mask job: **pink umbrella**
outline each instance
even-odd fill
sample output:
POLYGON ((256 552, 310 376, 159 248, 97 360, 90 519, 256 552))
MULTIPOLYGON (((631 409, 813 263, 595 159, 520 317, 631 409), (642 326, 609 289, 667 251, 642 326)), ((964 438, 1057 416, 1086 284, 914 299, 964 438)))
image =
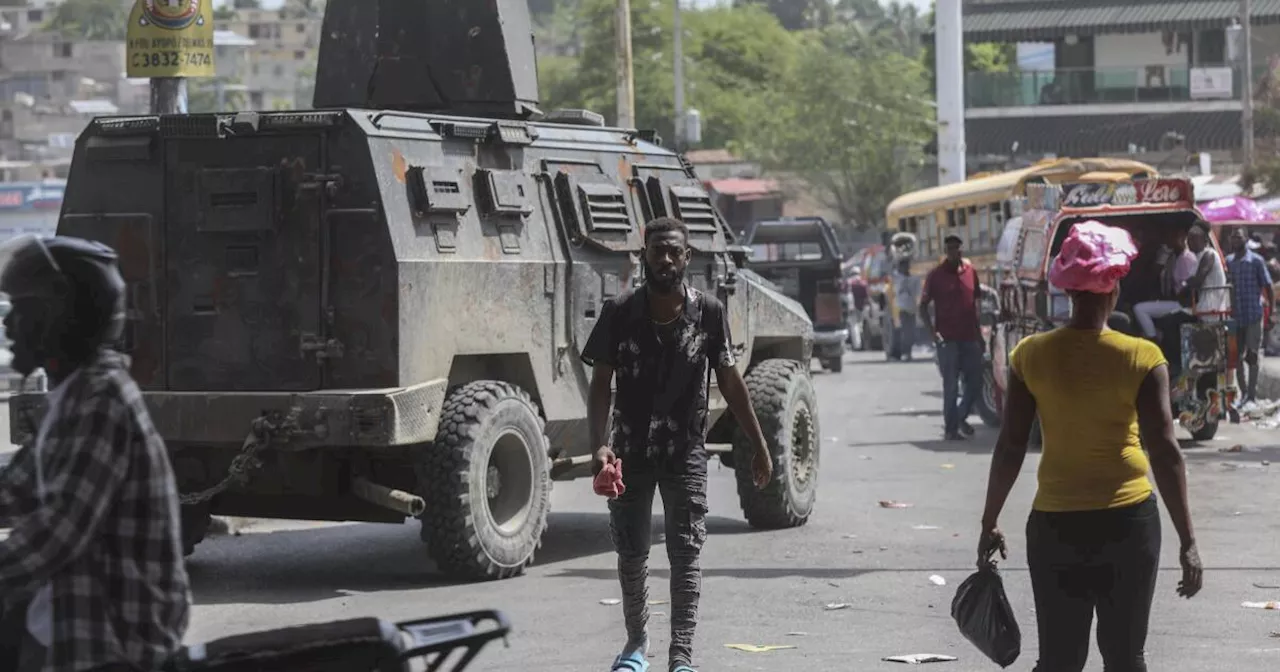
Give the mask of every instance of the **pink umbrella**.
POLYGON ((1199 207, 1207 222, 1280 222, 1277 217, 1262 207, 1254 200, 1239 196, 1233 196, 1202 203, 1199 207))

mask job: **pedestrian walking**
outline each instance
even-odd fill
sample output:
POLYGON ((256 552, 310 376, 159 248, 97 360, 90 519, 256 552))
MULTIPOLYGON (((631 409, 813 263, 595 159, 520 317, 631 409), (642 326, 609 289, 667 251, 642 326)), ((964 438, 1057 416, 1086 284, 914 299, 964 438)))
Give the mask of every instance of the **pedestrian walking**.
POLYGON ((946 257, 926 276, 917 313, 928 331, 933 336, 943 387, 944 439, 960 440, 974 436, 975 431, 967 420, 977 399, 983 379, 983 349, 979 316, 979 302, 980 284, 976 270, 962 255, 962 240, 952 234, 944 239, 946 257), (932 304, 936 317, 931 320, 928 311, 932 304), (963 394, 959 391, 963 380, 963 394))
POLYGON ((6 243, 0 256, 0 291, 8 295, 13 306, 3 322, 12 341, 12 368, 26 377, 43 366, 53 387, 34 442, 23 447, 0 475, 0 527, 12 527, 9 537, 0 543, 0 605, 4 613, 0 638, 0 669, 45 672, 157 670, 179 647, 188 623, 191 597, 183 561, 176 482, 164 444, 156 432, 124 356, 112 349, 124 326, 124 284, 111 248, 75 238, 24 236, 6 243))
POLYGON ((892 349, 895 359, 911 362, 913 358, 913 351, 916 341, 917 310, 920 302, 923 280, 911 274, 911 259, 901 259, 893 272, 891 280, 898 323, 894 332, 895 342, 892 349))
POLYGON ((1241 389, 1240 404, 1256 401, 1263 332, 1267 331, 1264 324, 1264 297, 1268 307, 1274 305, 1272 280, 1265 261, 1260 255, 1248 248, 1248 238, 1242 228, 1236 228, 1230 236, 1232 253, 1227 260, 1228 273, 1234 289, 1232 297, 1232 315, 1236 322, 1241 365, 1237 372, 1238 384, 1241 389))
POLYGON ((668 666, 671 672, 692 672, 692 649, 701 584, 699 556, 706 538, 706 512, 708 404, 710 374, 714 370, 720 390, 753 447, 751 466, 757 488, 767 485, 774 465, 735 360, 725 306, 716 298, 688 286, 684 276, 690 257, 687 227, 680 220, 661 217, 645 227, 644 285, 605 302, 581 358, 593 368, 588 411, 592 445, 596 447, 592 471, 598 475, 606 464, 622 467, 623 493, 609 500, 611 535, 617 554, 627 641, 610 669, 625 672, 647 671, 648 619, 647 563, 650 547, 650 522, 655 489, 661 494, 665 512, 666 547, 670 563, 671 635, 668 666), (611 383, 617 374, 616 397, 610 414, 611 383))
POLYGON ((1022 467, 1033 422, 1039 417, 1043 440, 1036 495, 1026 527, 1027 559, 1035 602, 1039 641, 1037 672, 1080 672, 1087 661, 1092 619, 1097 613, 1097 641, 1106 671, 1146 672, 1144 651, 1160 556, 1161 522, 1156 498, 1147 474, 1152 471, 1179 538, 1182 576, 1176 592, 1183 597, 1193 597, 1201 588, 1202 572, 1188 504, 1184 463, 1174 432, 1167 361, 1156 343, 1109 329, 1106 323, 1118 300, 1118 282, 1138 252, 1127 231, 1092 221, 1074 226, 1050 269, 1050 279, 1070 294, 1074 312, 1066 326, 1022 339, 1011 352, 1004 422, 994 450, 978 549, 979 567, 994 561, 995 552, 1007 559, 1007 543, 997 521, 1022 467))

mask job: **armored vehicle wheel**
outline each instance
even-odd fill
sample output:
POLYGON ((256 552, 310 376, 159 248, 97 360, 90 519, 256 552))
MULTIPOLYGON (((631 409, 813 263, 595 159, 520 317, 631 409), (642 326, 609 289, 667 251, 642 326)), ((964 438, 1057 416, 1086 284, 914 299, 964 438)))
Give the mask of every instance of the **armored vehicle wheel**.
POLYGON ((1199 430, 1191 433, 1193 440, 1198 441, 1207 441, 1211 440, 1215 437, 1219 427, 1219 421, 1206 422, 1199 430))
POLYGON ((181 535, 184 557, 192 555, 197 544, 204 540, 210 526, 211 520, 210 506, 208 502, 192 505, 181 505, 180 510, 181 535))
POLYGON ((806 364, 792 360, 772 359, 759 363, 746 375, 745 380, 751 401, 774 460, 773 479, 762 489, 756 489, 751 472, 752 448, 742 428, 735 428, 733 441, 735 472, 740 503, 747 521, 753 527, 767 529, 794 527, 805 524, 815 505, 820 442, 816 396, 806 364))
POLYGON ((435 443, 422 446, 416 461, 420 494, 428 505, 422 516, 421 536, 441 571, 460 578, 478 580, 509 578, 521 574, 532 561, 547 523, 551 485, 548 454, 549 442, 544 433, 544 423, 528 393, 513 385, 495 381, 476 381, 451 390, 442 407, 440 425, 435 443))
POLYGON ((999 410, 999 401, 997 397, 999 389, 996 383, 993 367, 988 363, 984 368, 984 373, 982 382, 981 393, 978 398, 976 406, 983 423, 992 428, 998 428, 1002 425, 999 410))

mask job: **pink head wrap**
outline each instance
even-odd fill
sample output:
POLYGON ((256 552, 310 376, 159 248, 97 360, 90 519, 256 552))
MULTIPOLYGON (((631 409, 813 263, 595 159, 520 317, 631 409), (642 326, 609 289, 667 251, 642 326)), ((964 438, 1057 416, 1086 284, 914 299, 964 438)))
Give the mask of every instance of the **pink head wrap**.
POLYGON ((1074 225, 1049 271, 1049 280, 1056 286, 1064 290, 1103 294, 1108 294, 1114 290, 1117 282, 1129 272, 1132 259, 1137 256, 1138 251, 1129 232, 1124 229, 1105 225, 1095 219, 1074 225))

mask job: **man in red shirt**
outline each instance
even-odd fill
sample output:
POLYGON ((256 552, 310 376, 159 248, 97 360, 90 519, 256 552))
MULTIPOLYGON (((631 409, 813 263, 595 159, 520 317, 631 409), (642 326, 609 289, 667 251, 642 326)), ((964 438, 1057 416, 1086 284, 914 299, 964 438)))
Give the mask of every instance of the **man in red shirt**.
POLYGON ((961 440, 973 436, 974 430, 967 420, 979 393, 983 374, 983 352, 980 323, 978 315, 980 283, 975 268, 962 257, 962 239, 952 235, 945 238, 946 258, 927 275, 921 295, 919 314, 924 326, 934 337, 939 367, 943 376, 944 434, 946 440, 961 440), (936 322, 930 319, 928 309, 931 303, 936 308, 936 322), (963 396, 959 394, 961 380, 964 384, 963 396))

